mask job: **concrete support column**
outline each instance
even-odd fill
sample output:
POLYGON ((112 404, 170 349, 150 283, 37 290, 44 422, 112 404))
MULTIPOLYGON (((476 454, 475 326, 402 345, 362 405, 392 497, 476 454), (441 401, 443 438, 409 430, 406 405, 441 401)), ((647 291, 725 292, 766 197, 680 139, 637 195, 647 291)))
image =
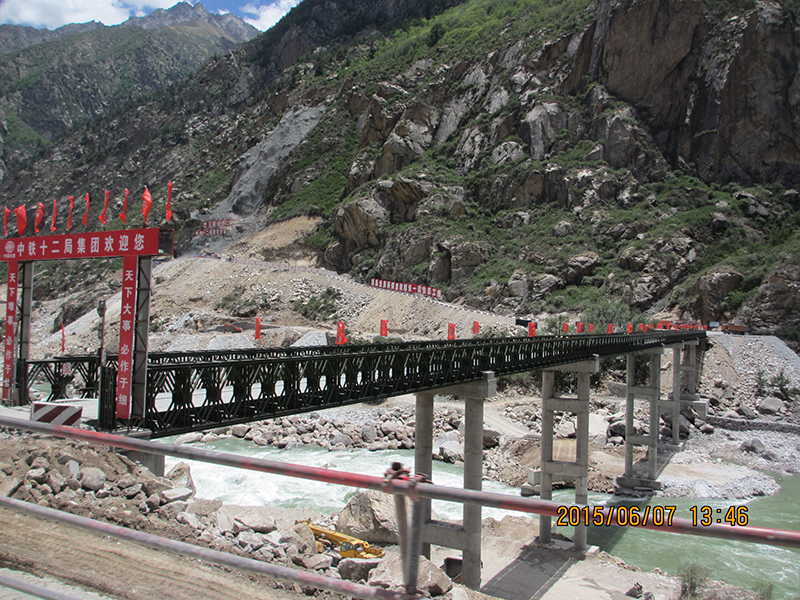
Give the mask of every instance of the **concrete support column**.
POLYGON ((672 443, 677 447, 680 443, 680 420, 681 398, 681 352, 683 345, 682 343, 672 347, 673 353, 672 368, 673 372, 672 413, 672 443))
MULTIPOLYGON (((433 429, 434 411, 434 393, 430 391, 416 393, 415 460, 415 467, 414 472, 432 476, 433 429)), ((431 499, 421 499, 423 514, 422 518, 423 527, 431 521, 431 499)), ((422 554, 430 559, 431 553, 431 543, 423 543, 422 554)))
MULTIPOLYGON (((468 489, 480 491, 482 487, 483 425, 483 398, 466 398, 465 403, 465 434, 464 457, 464 489, 468 489)), ((467 540, 467 547, 463 550, 462 575, 462 584, 472 589, 480 589, 481 581, 481 533, 482 507, 478 505, 463 504, 463 517, 464 529, 467 540)))
POLYGON ((633 470, 633 445, 628 442, 634 434, 634 396, 633 389, 635 385, 635 355, 629 353, 626 357, 626 425, 625 462, 625 469, 624 476, 631 479, 634 475, 633 470))
MULTIPOLYGON (((575 496, 575 504, 588 505, 588 473, 589 451, 589 413, 590 391, 590 374, 581 372, 578 376, 578 383, 577 396, 582 405, 582 409, 577 414, 576 437, 576 461, 579 473, 576 479, 575 496)), ((583 551, 587 550, 587 524, 580 524, 575 528, 574 545, 576 550, 583 551)))
MULTIPOLYGON (((554 395, 554 371, 547 370, 542 372, 542 426, 541 451, 540 498, 544 500, 552 500, 552 475, 545 465, 553 461, 554 414, 549 401, 554 395)), ((543 544, 548 544, 552 541, 551 532, 551 516, 539 515, 539 541, 543 544)))
POLYGON ((660 408, 661 367, 660 358, 664 351, 663 348, 654 348, 638 353, 649 358, 649 381, 647 386, 635 386, 635 356, 631 354, 627 355, 626 394, 626 427, 625 450, 625 475, 616 479, 621 487, 633 489, 637 488, 658 489, 657 479, 657 454, 659 430, 660 408), (636 435, 634 420, 635 398, 646 398, 649 402, 649 435, 636 435), (634 474, 633 455, 633 450, 635 446, 646 446, 648 460, 646 473, 640 475, 634 474))
MULTIPOLYGON (((544 500, 552 500, 552 485, 554 476, 562 476, 566 479, 575 481, 575 504, 587 505, 588 499, 589 421, 590 386, 590 374, 599 370, 599 358, 557 367, 543 371, 542 378, 542 415, 541 470, 539 475, 540 497, 544 500), (555 411, 576 414, 576 439, 574 460, 554 460, 554 415, 555 411), (577 374, 577 399, 554 397, 554 383, 555 371, 573 372, 577 374)), ((544 544, 552 542, 551 517, 540 515, 539 526, 539 541, 544 544)), ((587 531, 586 524, 575 527, 574 544, 576 550, 583 551, 587 549, 587 531)))
POLYGON ((660 415, 659 408, 661 381, 660 358, 660 353, 651 355, 650 360, 650 387, 652 391, 649 400, 649 408, 650 412, 649 417, 648 464, 648 478, 652 480, 657 480, 657 450, 659 434, 660 415))

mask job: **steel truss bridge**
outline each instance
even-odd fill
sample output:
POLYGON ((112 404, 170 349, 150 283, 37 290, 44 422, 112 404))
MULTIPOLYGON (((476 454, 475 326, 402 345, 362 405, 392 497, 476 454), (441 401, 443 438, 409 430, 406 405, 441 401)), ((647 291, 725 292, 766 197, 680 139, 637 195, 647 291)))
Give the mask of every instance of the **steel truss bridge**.
POLYGON ((379 344, 173 353, 149 353, 145 406, 134 406, 131 419, 122 421, 115 418, 117 357, 109 356, 102 368, 97 356, 67 357, 26 363, 27 383, 37 378, 49 382, 53 390, 48 400, 64 397, 66 384, 77 371, 86 385, 81 391, 86 396, 99 396, 99 428, 108 431, 124 428, 150 429, 153 438, 306 412, 447 387, 481 380, 484 372, 491 371, 497 376, 528 372, 595 358, 628 354, 706 337, 704 331, 658 331, 647 333, 621 334, 592 334, 379 344))

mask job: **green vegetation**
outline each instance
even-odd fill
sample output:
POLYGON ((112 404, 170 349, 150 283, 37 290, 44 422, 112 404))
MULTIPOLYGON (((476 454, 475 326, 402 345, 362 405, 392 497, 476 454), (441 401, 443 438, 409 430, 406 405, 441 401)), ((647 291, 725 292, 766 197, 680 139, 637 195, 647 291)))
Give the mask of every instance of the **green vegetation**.
POLYGON ((341 296, 341 292, 331 287, 330 287, 320 294, 312 296, 304 300, 299 300, 293 303, 292 308, 299 313, 312 320, 318 320, 325 321, 331 319, 335 314, 337 310, 336 302, 341 296))
POLYGON ((679 574, 681 581, 680 600, 693 600, 697 598, 699 593, 702 592, 708 579, 708 570, 697 563, 689 563, 681 567, 679 574))

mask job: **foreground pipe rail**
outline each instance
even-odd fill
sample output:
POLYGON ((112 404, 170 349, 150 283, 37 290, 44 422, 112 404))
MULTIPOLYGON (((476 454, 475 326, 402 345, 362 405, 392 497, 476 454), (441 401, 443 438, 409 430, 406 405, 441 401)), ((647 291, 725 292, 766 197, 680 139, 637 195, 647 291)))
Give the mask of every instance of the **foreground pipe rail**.
MULTIPOLYGON (((253 458, 244 458, 237 455, 147 441, 104 433, 18 419, 0 417, 0 426, 31 431, 157 455, 166 455, 244 469, 354 487, 423 498, 478 505, 554 517, 559 516, 559 508, 566 505, 551 501, 509 496, 500 494, 441 486, 413 481, 389 480, 379 477, 253 458)), ((750 526, 742 527, 725 524, 715 524, 708 526, 693 525, 690 519, 673 517, 671 525, 655 525, 650 517, 645 525, 618 524, 616 517, 609 521, 609 525, 636 527, 668 532, 734 540, 800 549, 800 532, 750 526)), ((581 505, 567 505, 584 509, 581 505)))
POLYGON ((48 589, 41 586, 35 585, 14 577, 10 577, 0 573, 0 587, 4 587, 46 600, 78 600, 73 596, 69 595, 53 590, 48 589))
POLYGON ((411 600, 417 597, 401 593, 393 592, 348 581, 335 579, 312 573, 259 561, 156 536, 138 531, 21 501, 8 498, 0 498, 0 506, 20 511, 35 516, 86 529, 126 541, 131 541, 154 549, 167 551, 226 566, 269 576, 325 590, 368 600, 411 600))

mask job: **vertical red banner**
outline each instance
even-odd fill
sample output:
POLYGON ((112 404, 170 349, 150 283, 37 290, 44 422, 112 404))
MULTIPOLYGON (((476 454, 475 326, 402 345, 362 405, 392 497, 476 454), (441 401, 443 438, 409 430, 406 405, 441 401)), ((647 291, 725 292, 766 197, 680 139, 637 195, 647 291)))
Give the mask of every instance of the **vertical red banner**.
POLYGON ((120 325, 117 384, 117 395, 116 414, 117 418, 126 419, 130 418, 135 334, 135 326, 137 275, 138 258, 134 256, 126 256, 123 260, 123 274, 120 325))
POLYGON ((450 340, 454 340, 455 338, 455 324, 451 323, 448 323, 448 334, 447 339, 450 340))
POLYGON ((577 333, 583 333, 584 324, 582 322, 578 322, 577 321, 576 326, 577 333))
POLYGON ((7 305, 5 327, 4 358, 3 392, 2 395, 3 400, 7 405, 10 399, 11 383, 13 373, 14 359, 15 330, 17 306, 18 276, 18 261, 11 259, 8 263, 7 290, 7 305))
POLYGON ((480 333, 480 325, 478 321, 474 321, 473 324, 473 334, 477 334, 476 335, 480 333))
POLYGON ((630 334, 633 332, 633 325, 632 323, 628 323, 627 326, 627 333, 630 334))
POLYGON ((607 334, 612 334, 614 329, 614 325, 612 324, 608 324, 607 327, 607 334))
POLYGON ((589 324, 588 327, 588 333, 594 333, 594 324, 589 324))
POLYGON ((380 336, 385 337, 389 336, 388 335, 388 319, 381 319, 380 324, 380 336))
POLYGON ((261 339, 261 322, 260 318, 256 318, 255 321, 255 339, 257 340, 261 339))
POLYGON ((564 321, 562 329, 563 333, 568 333, 569 331, 569 323, 565 322, 564 321))
POLYGON ((536 331, 537 323, 532 321, 528 323, 528 337, 535 337, 536 335, 536 331))

